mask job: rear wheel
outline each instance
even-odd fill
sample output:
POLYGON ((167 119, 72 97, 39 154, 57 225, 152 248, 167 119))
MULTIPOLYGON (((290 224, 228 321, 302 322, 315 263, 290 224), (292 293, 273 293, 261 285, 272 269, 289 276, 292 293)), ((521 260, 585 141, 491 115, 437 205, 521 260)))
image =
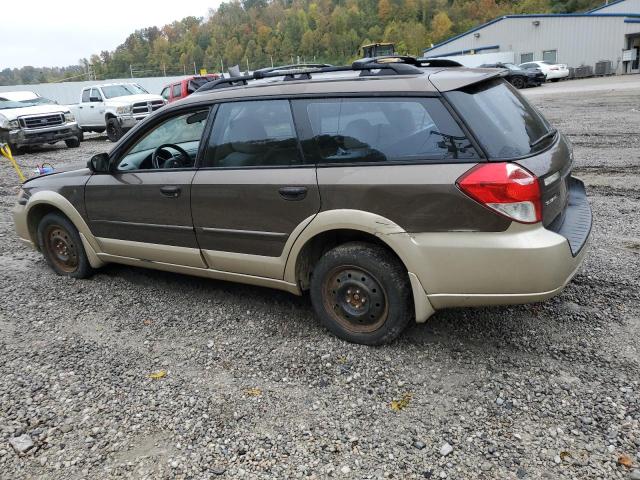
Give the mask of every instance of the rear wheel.
POLYGON ((511 81, 512 84, 515 88, 520 89, 524 88, 526 85, 524 79, 520 77, 514 77, 511 81))
POLYGON ((38 226, 37 233, 39 246, 49 266, 59 275, 81 278, 85 278, 91 275, 93 271, 85 252, 79 233, 73 224, 63 215, 56 213, 49 213, 43 217, 38 226))
POLYGON ((115 118, 109 118, 107 121, 106 130, 108 139, 112 142, 116 142, 123 136, 123 131, 117 119, 115 118))
POLYGON ((396 338, 405 328, 412 317, 413 312, 410 286, 406 270, 393 254, 381 246, 367 243, 351 242, 339 246, 329 251, 318 261, 312 273, 310 293, 314 309, 324 326, 337 336, 351 342, 369 345, 377 345, 387 343, 396 338))

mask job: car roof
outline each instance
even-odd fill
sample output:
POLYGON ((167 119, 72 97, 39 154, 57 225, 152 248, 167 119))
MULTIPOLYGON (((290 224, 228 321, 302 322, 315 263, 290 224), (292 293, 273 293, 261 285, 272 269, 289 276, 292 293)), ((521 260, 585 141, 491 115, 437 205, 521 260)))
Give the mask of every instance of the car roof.
POLYGON ((283 81, 283 77, 275 77, 251 81, 246 85, 221 88, 197 93, 170 105, 174 108, 188 104, 195 104, 228 99, 276 96, 295 96, 337 94, 347 95, 356 93, 371 94, 382 92, 403 94, 410 92, 436 93, 455 89, 501 75, 501 72, 494 69, 488 69, 457 67, 448 68, 422 68, 420 73, 405 75, 374 75, 360 76, 358 71, 311 73, 312 78, 283 81))
POLYGON ((110 86, 131 85, 139 85, 135 82, 119 82, 115 83, 110 83, 98 84, 85 87, 83 89, 90 88, 105 87, 110 86))

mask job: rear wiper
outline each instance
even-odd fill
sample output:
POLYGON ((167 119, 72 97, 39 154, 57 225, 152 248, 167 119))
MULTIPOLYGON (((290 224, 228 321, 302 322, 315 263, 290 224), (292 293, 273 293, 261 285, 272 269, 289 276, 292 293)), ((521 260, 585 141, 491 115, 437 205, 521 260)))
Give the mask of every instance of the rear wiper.
POLYGON ((553 128, 534 141, 530 143, 530 148, 532 148, 539 144, 543 141, 556 135, 557 131, 555 128, 553 128))

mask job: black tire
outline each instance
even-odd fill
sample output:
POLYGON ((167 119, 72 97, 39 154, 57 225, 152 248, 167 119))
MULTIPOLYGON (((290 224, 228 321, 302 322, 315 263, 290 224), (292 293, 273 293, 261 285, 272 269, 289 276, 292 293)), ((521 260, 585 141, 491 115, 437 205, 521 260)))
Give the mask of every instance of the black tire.
POLYGON ((79 143, 80 142, 84 141, 84 132, 85 131, 81 130, 77 138, 78 138, 79 143))
POLYGON ((24 147, 17 147, 15 144, 9 143, 7 144, 11 152, 12 156, 16 156, 24 154, 26 151, 24 147))
POLYGON ((511 82, 514 87, 518 89, 522 89, 525 88, 526 84, 525 80, 523 78, 519 77, 515 77, 513 78, 512 78, 511 82))
POLYGON ((314 267, 311 278, 310 295, 314 309, 322 324, 338 337, 350 342, 368 345, 381 345, 392 341, 404 330, 413 316, 413 305, 411 289, 408 275, 404 267, 393 254, 382 246, 361 242, 351 242, 340 245, 325 253, 314 267))
POLYGON ((78 148, 80 145, 80 139, 78 138, 72 138, 71 139, 67 139, 66 138, 65 143, 68 148, 78 148))
POLYGON ((557 82, 561 79, 557 78, 553 78, 555 79, 552 79, 549 81, 553 82, 557 82))
POLYGON ((117 119, 115 118, 109 118, 107 121, 107 125, 106 130, 108 139, 112 142, 116 142, 123 136, 123 131, 117 119))
POLYGON ((79 278, 88 278, 94 271, 89 262, 79 234, 75 226, 64 216, 58 213, 49 213, 42 218, 37 229, 37 238, 40 249, 49 265, 58 275, 79 278))

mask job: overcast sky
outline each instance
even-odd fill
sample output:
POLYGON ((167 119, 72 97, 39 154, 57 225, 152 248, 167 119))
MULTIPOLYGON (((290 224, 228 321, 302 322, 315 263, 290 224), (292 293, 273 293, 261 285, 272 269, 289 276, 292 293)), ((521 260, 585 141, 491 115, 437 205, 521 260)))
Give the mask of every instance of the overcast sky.
POLYGON ((223 0, 191 0, 174 2, 129 0, 84 1, 78 0, 0 0, 0 69, 26 66, 64 66, 77 64, 79 59, 104 50, 112 50, 126 39, 134 30, 155 25, 159 27, 188 16, 206 17, 209 8, 216 8, 223 0))

